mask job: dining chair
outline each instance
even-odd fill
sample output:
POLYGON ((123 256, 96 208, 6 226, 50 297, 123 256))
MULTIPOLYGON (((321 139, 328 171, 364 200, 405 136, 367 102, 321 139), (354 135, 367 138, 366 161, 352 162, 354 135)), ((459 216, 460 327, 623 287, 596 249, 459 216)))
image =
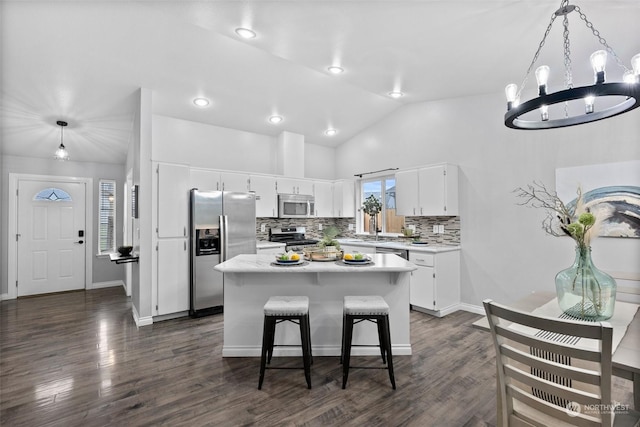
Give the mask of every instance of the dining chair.
POLYGON ((612 328, 607 322, 586 322, 538 316, 510 308, 487 299, 483 302, 487 316, 496 352, 497 373, 498 425, 509 426, 638 426, 640 422, 640 413, 630 410, 627 405, 616 405, 611 398, 612 358, 612 328))

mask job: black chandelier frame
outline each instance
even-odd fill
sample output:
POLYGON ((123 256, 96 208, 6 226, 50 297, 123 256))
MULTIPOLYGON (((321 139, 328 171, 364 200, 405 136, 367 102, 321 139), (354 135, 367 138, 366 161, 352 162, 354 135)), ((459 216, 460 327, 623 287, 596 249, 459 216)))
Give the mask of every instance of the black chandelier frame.
POLYGON ((613 117, 640 107, 640 76, 636 74, 632 82, 620 82, 604 83, 604 70, 596 73, 596 83, 590 86, 573 87, 570 68, 569 33, 567 15, 574 11, 578 12, 581 18, 605 47, 607 52, 611 53, 622 68, 627 69, 606 41, 587 19, 578 6, 569 5, 569 0, 562 0, 560 8, 555 11, 531 63, 516 97, 517 102, 523 89, 556 18, 560 16, 564 16, 565 64, 566 89, 549 94, 546 85, 539 87, 539 96, 519 104, 507 102, 507 111, 504 116, 504 122, 507 127, 514 129, 533 130, 559 128, 583 124, 613 117), (625 99, 613 106, 596 111, 591 110, 579 115, 569 116, 567 106, 568 102, 589 97, 597 98, 606 96, 624 97, 625 99), (551 120, 547 117, 536 120, 528 120, 520 117, 526 114, 536 110, 565 102, 565 117, 551 120))

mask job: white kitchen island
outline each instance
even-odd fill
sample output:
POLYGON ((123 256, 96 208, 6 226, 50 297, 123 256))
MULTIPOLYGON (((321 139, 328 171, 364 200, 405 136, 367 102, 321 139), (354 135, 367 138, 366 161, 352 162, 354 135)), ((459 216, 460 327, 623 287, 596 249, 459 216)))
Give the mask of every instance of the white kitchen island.
MULTIPOLYGON (((415 265, 393 254, 373 254, 372 258, 373 264, 352 266, 339 261, 331 262, 306 262, 302 265, 288 266, 274 265, 275 255, 240 255, 216 266, 215 269, 224 273, 224 332, 223 357, 259 357, 261 353, 263 322, 263 307, 270 296, 303 295, 309 297, 312 350, 314 356, 340 356, 343 296, 348 295, 381 295, 390 307, 389 313, 391 332, 392 350, 395 355, 411 355, 409 308, 410 273, 416 269, 415 265)), ((354 328, 353 344, 372 345, 352 348, 352 355, 379 355, 377 330, 374 323, 362 322, 354 328)), ((276 332, 276 344, 287 344, 300 345, 299 327, 289 322, 278 324, 276 332)), ((273 355, 288 356, 301 355, 300 349, 296 347, 276 347, 273 355)))

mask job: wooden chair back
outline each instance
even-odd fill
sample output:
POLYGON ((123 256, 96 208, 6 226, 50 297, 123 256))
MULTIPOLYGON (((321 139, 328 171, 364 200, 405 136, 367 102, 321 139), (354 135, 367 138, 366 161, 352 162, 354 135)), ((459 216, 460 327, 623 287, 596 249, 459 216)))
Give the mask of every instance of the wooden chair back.
POLYGON ((558 426, 562 425, 579 426, 611 426, 613 409, 611 398, 612 356, 612 328, 607 322, 582 322, 537 316, 501 305, 486 299, 484 305, 496 351, 498 387, 499 424, 507 426, 558 426))

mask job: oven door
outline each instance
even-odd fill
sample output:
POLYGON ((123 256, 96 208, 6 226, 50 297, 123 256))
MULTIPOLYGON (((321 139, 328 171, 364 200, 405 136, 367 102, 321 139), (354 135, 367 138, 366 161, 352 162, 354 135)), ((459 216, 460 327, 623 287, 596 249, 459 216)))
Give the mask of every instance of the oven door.
POLYGON ((311 217, 314 210, 314 197, 309 195, 287 194, 278 194, 278 216, 281 218, 302 218, 311 217))

